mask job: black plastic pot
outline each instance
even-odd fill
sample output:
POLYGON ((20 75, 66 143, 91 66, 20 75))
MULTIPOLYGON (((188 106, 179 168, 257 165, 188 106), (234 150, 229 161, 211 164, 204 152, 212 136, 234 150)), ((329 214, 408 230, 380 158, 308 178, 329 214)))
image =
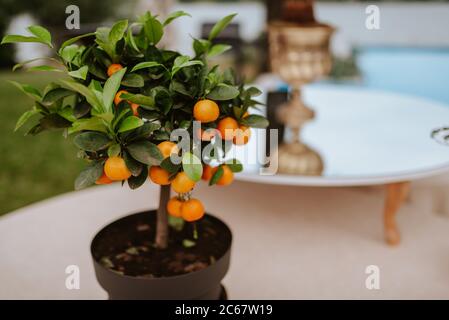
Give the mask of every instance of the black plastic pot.
POLYGON ((91 244, 91 253, 93 260, 96 276, 99 283, 109 294, 109 299, 117 300, 119 299, 176 300, 216 300, 226 298, 226 293, 221 285, 222 280, 226 274, 229 268, 232 237, 231 231, 224 222, 215 217, 208 214, 205 217, 215 224, 218 224, 225 232, 229 233, 229 243, 226 244, 226 251, 222 256, 217 258, 215 262, 204 269, 185 274, 170 277, 154 278, 149 278, 135 277, 119 274, 105 267, 95 258, 96 246, 103 233, 112 228, 116 228, 136 216, 140 216, 152 214, 156 215, 156 210, 146 212, 142 212, 124 217, 109 224, 96 234, 91 244))

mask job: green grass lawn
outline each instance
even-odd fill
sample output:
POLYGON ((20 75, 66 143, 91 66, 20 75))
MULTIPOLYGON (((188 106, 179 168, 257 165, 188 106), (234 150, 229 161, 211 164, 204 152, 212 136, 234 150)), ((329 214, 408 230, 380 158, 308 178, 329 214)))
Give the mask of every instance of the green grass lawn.
POLYGON ((73 190, 73 183, 77 175, 83 166, 83 161, 76 157, 77 150, 72 142, 62 137, 62 132, 45 132, 35 136, 23 136, 27 128, 23 128, 17 132, 13 132, 16 121, 23 112, 31 108, 32 104, 31 100, 6 80, 11 80, 34 85, 41 88, 49 81, 57 79, 55 75, 46 73, 10 72, 0 72, 0 117, 1 121, 0 136, 0 215, 29 204, 59 194, 73 190))

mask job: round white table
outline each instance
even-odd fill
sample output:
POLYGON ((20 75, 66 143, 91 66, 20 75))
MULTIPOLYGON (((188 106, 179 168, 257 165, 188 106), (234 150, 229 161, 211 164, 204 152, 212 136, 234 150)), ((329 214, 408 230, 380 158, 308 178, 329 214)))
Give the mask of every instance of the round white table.
MULTIPOLYGON (((236 150, 237 156, 245 165, 245 171, 236 178, 240 180, 258 183, 289 185, 327 187, 379 185, 386 185, 387 191, 384 210, 385 234, 388 244, 398 244, 400 238, 394 217, 401 203, 407 196, 410 181, 437 175, 449 171, 449 147, 438 143, 430 137, 433 129, 449 125, 449 106, 415 97, 353 87, 330 85, 305 86, 303 93, 303 101, 316 111, 315 119, 306 124, 302 132, 302 140, 320 154, 324 163, 324 173, 320 176, 306 176, 279 174, 271 175, 261 174, 261 164, 250 155, 265 153, 264 141, 265 134, 260 132, 256 136, 261 139, 253 139, 249 144, 249 150, 236 150)), ((288 140, 289 133, 285 135, 288 140)))

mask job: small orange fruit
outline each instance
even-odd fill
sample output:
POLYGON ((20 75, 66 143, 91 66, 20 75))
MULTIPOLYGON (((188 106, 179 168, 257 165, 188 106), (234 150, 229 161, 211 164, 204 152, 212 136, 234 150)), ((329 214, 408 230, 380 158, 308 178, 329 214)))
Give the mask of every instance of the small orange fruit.
POLYGON ((123 67, 123 66, 119 64, 112 64, 108 67, 107 72, 107 73, 109 77, 111 76, 118 71, 124 68, 123 67))
POLYGON ((181 212, 182 218, 188 222, 191 222, 196 221, 200 219, 204 216, 205 210, 203 205, 200 200, 193 198, 191 198, 191 199, 184 202, 181 207, 181 212))
POLYGON ((217 128, 221 135, 222 139, 227 140, 231 140, 233 139, 235 134, 235 130, 239 128, 238 123, 235 119, 230 117, 228 117, 221 119, 218 123, 218 124, 217 128))
POLYGON ((131 105, 131 109, 133 113, 134 116, 139 116, 138 110, 139 106, 138 104, 132 103, 131 105))
POLYGON ((219 133, 218 130, 210 128, 204 130, 200 128, 197 131, 197 138, 203 141, 210 141, 219 133))
POLYGON ((125 90, 121 90, 117 92, 114 99, 114 104, 117 105, 122 101, 123 101, 123 99, 119 97, 124 93, 129 93, 125 90))
POLYGON ((169 172, 159 166, 151 166, 150 170, 149 171, 149 176, 152 182, 153 182, 159 185, 167 185, 171 183, 169 179, 169 172))
POLYGON ((164 159, 168 157, 170 157, 171 154, 178 154, 179 150, 176 144, 170 141, 164 141, 160 143, 159 143, 157 147, 158 147, 163 156, 164 159))
POLYGON ((95 183, 98 185, 109 184, 113 182, 112 180, 108 178, 104 172, 103 173, 100 178, 97 179, 95 183))
POLYGON ((204 165, 203 169, 202 180, 209 181, 212 177, 216 170, 216 168, 214 168, 208 165, 204 165))
POLYGON ((167 210, 170 215, 176 217, 180 217, 182 216, 181 212, 181 208, 183 204, 183 202, 176 197, 173 197, 168 201, 167 206, 167 210))
POLYGON ((127 167, 125 162, 124 159, 118 156, 112 156, 114 157, 109 157, 106 161, 104 165, 104 172, 105 174, 110 180, 115 181, 120 181, 128 179, 131 175, 131 173, 127 167))
POLYGON ((217 182, 216 184, 222 186, 226 186, 232 183, 232 182, 234 178, 234 174, 229 167, 230 166, 224 165, 222 165, 223 173, 223 174, 217 182))
POLYGON ((173 180, 172 183, 172 187, 175 192, 180 193, 186 193, 192 190, 195 185, 195 182, 188 177, 186 173, 182 171, 183 172, 179 172, 173 180))
POLYGON ((236 145, 243 145, 247 144, 251 136, 251 131, 249 127, 243 126, 239 126, 239 127, 235 132, 234 138, 233 139, 233 143, 236 145))
POLYGON ((202 123, 206 123, 214 121, 219 117, 219 108, 216 102, 215 102, 211 100, 205 99, 197 102, 194 106, 193 112, 194 118, 202 123))

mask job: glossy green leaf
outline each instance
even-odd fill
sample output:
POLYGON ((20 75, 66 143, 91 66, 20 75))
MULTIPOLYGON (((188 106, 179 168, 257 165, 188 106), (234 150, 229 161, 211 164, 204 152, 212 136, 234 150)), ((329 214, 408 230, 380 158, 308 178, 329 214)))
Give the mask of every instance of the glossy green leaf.
POLYGON ((18 88, 28 96, 35 100, 40 101, 41 99, 41 95, 40 91, 36 88, 30 85, 25 84, 21 84, 17 82, 13 81, 8 81, 12 84, 18 88))
POLYGON ((103 164, 100 162, 93 162, 93 163, 86 167, 78 176, 75 181, 75 190, 79 190, 85 188, 94 184, 101 176, 103 172, 103 164))
POLYGON ((144 164, 151 165, 159 165, 163 158, 162 154, 156 145, 150 142, 145 140, 146 141, 139 141, 127 146, 127 149, 131 156, 138 161, 144 164))
POLYGON ((198 181, 201 179, 203 168, 201 162, 201 161, 198 157, 193 154, 189 152, 185 152, 182 158, 182 166, 184 171, 190 179, 194 181, 198 181))
POLYGON ((176 19, 180 17, 185 16, 191 17, 191 15, 183 11, 175 11, 168 15, 166 19, 163 23, 163 26, 166 26, 176 19))
POLYGON ((155 45, 160 41, 163 35, 163 25, 154 17, 150 17, 145 21, 144 26, 144 31, 149 43, 155 45))
POLYGON ((260 115, 249 115, 241 120, 241 122, 242 124, 250 127, 259 128, 264 128, 268 127, 269 123, 267 119, 264 117, 260 115))
POLYGON ((16 35, 7 35, 5 36, 4 36, 1 43, 0 44, 15 43, 29 42, 34 43, 41 43, 46 44, 43 40, 37 37, 30 36, 16 35))
POLYGON ((87 87, 80 83, 73 81, 71 81, 61 80, 61 83, 65 86, 79 93, 85 97, 88 102, 93 108, 95 111, 99 112, 103 112, 103 103, 98 98, 94 92, 87 87))
POLYGON ((105 83, 103 91, 103 102, 106 112, 111 112, 112 110, 112 104, 114 100, 116 94, 119 88, 123 77, 126 72, 126 68, 123 68, 115 73, 110 77, 108 79, 105 83))
POLYGON ((116 43, 123 38, 125 33, 128 26, 128 20, 120 20, 115 23, 112 27, 110 31, 108 36, 109 42, 113 44, 115 46, 116 43))
POLYGON ((14 131, 16 131, 21 127, 33 116, 40 113, 39 111, 35 109, 30 109, 32 110, 27 111, 21 115, 16 124, 14 131))
POLYGON ((242 171, 243 170, 243 166, 239 160, 235 159, 229 159, 231 160, 227 160, 225 163, 230 169, 232 172, 237 173, 242 171))
POLYGON ((121 82, 122 85, 124 86, 138 88, 143 87, 145 84, 143 77, 137 74, 126 74, 123 78, 121 82))
POLYGON ((218 36, 228 25, 237 14, 232 14, 223 18, 215 24, 210 33, 208 39, 211 40, 212 40, 218 36))
POLYGON ((88 66, 84 66, 76 70, 67 73, 72 77, 80 79, 85 80, 86 80, 87 75, 88 71, 88 66))
POLYGON ((146 166, 145 166, 130 156, 128 152, 124 151, 123 153, 123 157, 126 165, 128 169, 129 169, 133 176, 139 176, 141 173, 144 167, 146 168, 146 166))
POLYGON ((129 178, 128 179, 128 186, 133 190, 138 188, 144 184, 147 181, 148 177, 148 171, 147 167, 142 166, 141 171, 139 175, 135 176, 134 175, 129 178))
POLYGON ((142 62, 135 65, 131 71, 132 72, 146 68, 150 68, 158 66, 163 66, 163 65, 157 62, 153 61, 148 61, 150 62, 142 62))
POLYGON ((208 55, 210 57, 216 56, 221 54, 231 49, 232 47, 232 46, 224 44, 219 44, 212 46, 213 47, 209 50, 208 55))
POLYGON ((223 175, 224 171, 222 167, 223 166, 219 166, 218 168, 212 176, 209 182, 209 184, 210 186, 216 184, 218 181, 223 175))
POLYGON ((152 108, 153 110, 157 110, 157 108, 155 108, 155 103, 153 98, 149 96, 147 96, 140 94, 133 94, 125 93, 121 95, 121 98, 137 104, 141 106, 144 106, 152 108))
POLYGON ((213 88, 207 96, 207 98, 214 100, 229 100, 233 99, 239 95, 240 93, 238 89, 236 87, 232 86, 223 83, 219 83, 214 89, 213 88))
POLYGON ((111 141, 110 139, 106 134, 98 132, 84 132, 79 134, 75 137, 73 141, 76 146, 81 149, 87 151, 94 152, 105 149, 110 145, 111 141))
POLYGON ((45 28, 41 26, 33 25, 35 26, 30 26, 26 29, 30 32, 37 37, 42 40, 42 42, 46 44, 47 44, 51 49, 53 46, 51 42, 52 38, 50 32, 45 28))
POLYGON ((109 158, 110 157, 119 156, 120 152, 121 152, 121 148, 120 144, 116 143, 115 143, 111 145, 110 145, 107 152, 109 158))
POLYGON ((81 131, 85 130, 103 132, 107 133, 109 131, 108 130, 103 120, 99 118, 95 117, 92 118, 80 119, 72 123, 72 127, 68 130, 70 134, 81 131))
POLYGON ((126 118, 120 123, 120 125, 118 131, 119 133, 124 132, 132 130, 142 126, 144 124, 143 120, 135 116, 130 116, 126 118))
POLYGON ((60 55, 61 53, 66 47, 71 45, 75 43, 84 38, 94 36, 97 34, 94 32, 90 33, 89 33, 74 37, 70 39, 69 39, 62 44, 59 50, 60 55))

